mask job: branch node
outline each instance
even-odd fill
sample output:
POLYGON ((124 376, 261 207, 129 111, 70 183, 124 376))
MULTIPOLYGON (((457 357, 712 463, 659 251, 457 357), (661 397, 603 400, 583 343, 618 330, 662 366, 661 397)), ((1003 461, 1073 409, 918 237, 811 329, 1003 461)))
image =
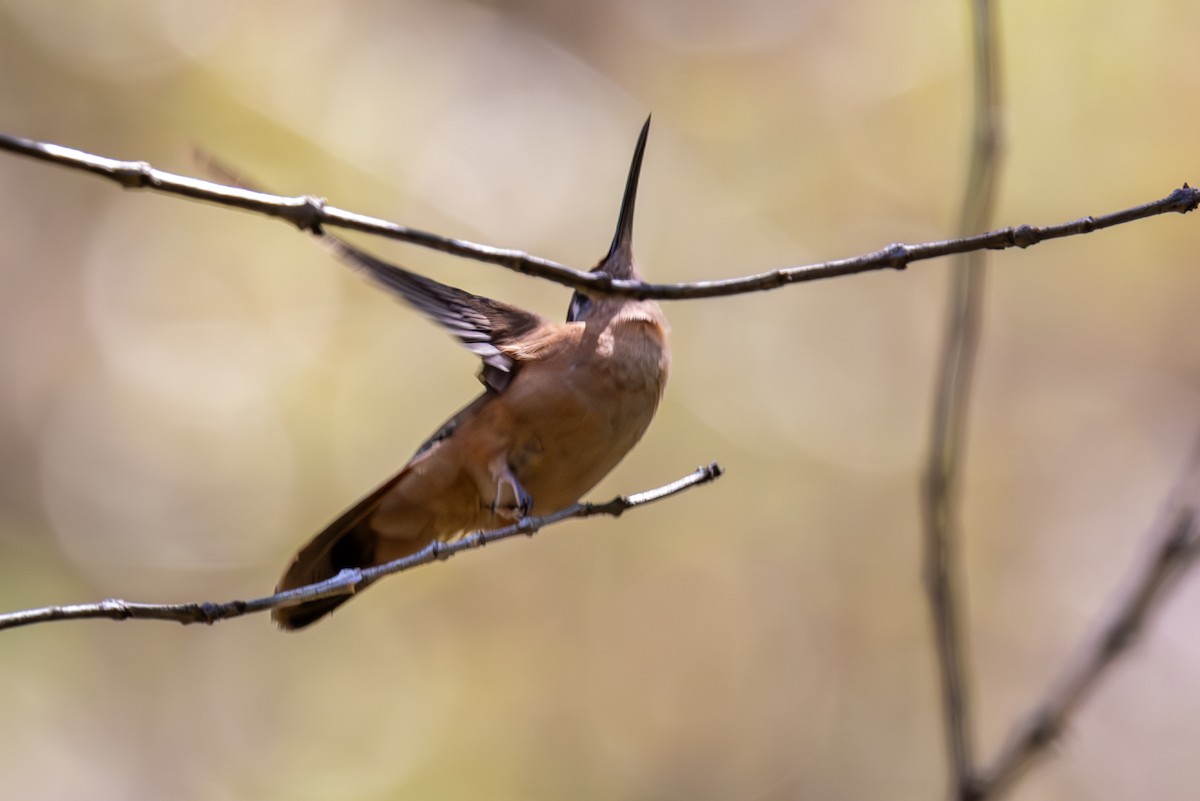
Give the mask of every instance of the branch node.
POLYGON ((122 600, 113 598, 103 600, 99 604, 99 608, 108 616, 116 620, 125 620, 132 616, 128 603, 122 600))
POLYGON ((605 503, 596 503, 586 504, 586 515, 590 516, 599 515, 606 515, 614 518, 618 518, 629 508, 634 505, 629 496, 622 495, 605 503))
POLYGON ((158 183, 155 178, 155 171, 151 164, 145 161, 124 162, 112 172, 112 177, 125 189, 137 189, 149 186, 157 187, 158 183))
POLYGON ((1200 190, 1190 187, 1186 181, 1181 188, 1174 190, 1168 198, 1168 202, 1175 206, 1179 213, 1184 214, 1196 210, 1200 205, 1200 190))
POLYGON ((911 251, 910 247, 902 243, 893 243, 884 249, 883 253, 887 263, 886 267, 901 271, 905 270, 909 264, 911 257, 911 251))
POLYGON ((1028 744, 1031 749, 1041 750, 1050 746, 1058 739, 1062 732, 1061 721, 1054 716, 1044 711, 1033 721, 1028 733, 1028 744))
MULTIPOLYGON (((211 602, 202 602, 195 605, 198 615, 199 621, 207 625, 211 625, 219 620, 223 617, 223 611, 221 605, 211 602)), ((235 602, 231 605, 240 613, 244 613, 245 602, 235 602)))
POLYGON ((337 585, 346 587, 347 593, 352 594, 356 591, 357 587, 363 580, 362 570, 358 568, 343 568, 330 580, 337 585))
POLYGON ((1011 238, 1014 245, 1019 248, 1024 249, 1037 244, 1041 241, 1040 230, 1034 226, 1023 224, 1012 229, 1011 238))
POLYGON ((300 230, 309 232, 317 236, 322 236, 324 232, 322 225, 325 215, 326 199, 311 195, 304 195, 302 205, 296 207, 296 213, 292 221, 300 230))

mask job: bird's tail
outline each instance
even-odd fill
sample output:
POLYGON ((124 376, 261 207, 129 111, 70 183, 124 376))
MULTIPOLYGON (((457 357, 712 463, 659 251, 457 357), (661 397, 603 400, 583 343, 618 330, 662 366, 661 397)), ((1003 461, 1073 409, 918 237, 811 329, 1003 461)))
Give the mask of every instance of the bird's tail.
MULTIPOLYGON (((402 472, 378 488, 348 510, 316 536, 299 551, 280 580, 275 591, 280 592, 331 579, 345 568, 364 568, 376 565, 379 536, 371 524, 370 518, 382 499, 404 474, 402 472)), ((301 603, 293 606, 277 608, 272 611, 272 618, 284 630, 294 630, 303 628, 315 622, 356 595, 348 594, 301 603)), ((361 585, 359 591, 368 585, 361 585)))

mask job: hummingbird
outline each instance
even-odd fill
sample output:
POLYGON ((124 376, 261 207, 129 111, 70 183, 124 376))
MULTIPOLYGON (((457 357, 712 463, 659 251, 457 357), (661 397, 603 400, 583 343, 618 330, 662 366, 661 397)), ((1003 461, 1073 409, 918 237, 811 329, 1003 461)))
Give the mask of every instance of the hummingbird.
MULTIPOLYGON (((278 582, 278 592, 329 579, 343 569, 372 567, 413 554, 433 543, 511 524, 527 516, 550 514, 576 502, 614 468, 643 436, 659 405, 671 369, 667 321, 658 302, 574 292, 563 324, 518 307, 451 287, 379 259, 330 234, 321 237, 335 255, 436 322, 482 360, 479 376, 484 391, 442 425, 397 473, 351 507, 299 550, 278 582)), ((591 271, 622 280, 641 280, 632 253, 633 218, 639 177, 650 124, 649 117, 641 129, 626 182, 615 232, 608 253, 591 271)), ((356 595, 344 595, 272 610, 274 622, 287 631, 307 627, 356 595)))

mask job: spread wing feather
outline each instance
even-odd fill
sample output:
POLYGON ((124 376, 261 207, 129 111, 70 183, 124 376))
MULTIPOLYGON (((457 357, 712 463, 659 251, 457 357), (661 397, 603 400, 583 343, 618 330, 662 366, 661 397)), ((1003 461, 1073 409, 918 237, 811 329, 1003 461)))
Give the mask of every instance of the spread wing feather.
POLYGON ((511 379, 516 363, 504 347, 543 324, 543 317, 511 305, 443 284, 377 258, 335 237, 327 235, 323 239, 337 256, 384 287, 394 292, 412 306, 446 329, 484 362, 482 378, 485 384, 497 391, 503 390, 511 379))

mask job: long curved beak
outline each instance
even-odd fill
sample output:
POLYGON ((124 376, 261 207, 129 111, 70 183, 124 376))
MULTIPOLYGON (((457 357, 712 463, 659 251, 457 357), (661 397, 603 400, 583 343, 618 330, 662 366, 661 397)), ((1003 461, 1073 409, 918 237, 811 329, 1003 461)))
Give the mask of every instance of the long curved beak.
POLYGON ((597 269, 618 278, 631 277, 632 267, 632 237, 634 213, 639 177, 651 120, 648 116, 641 130, 636 146, 626 183, 615 233, 608 253, 597 269))

